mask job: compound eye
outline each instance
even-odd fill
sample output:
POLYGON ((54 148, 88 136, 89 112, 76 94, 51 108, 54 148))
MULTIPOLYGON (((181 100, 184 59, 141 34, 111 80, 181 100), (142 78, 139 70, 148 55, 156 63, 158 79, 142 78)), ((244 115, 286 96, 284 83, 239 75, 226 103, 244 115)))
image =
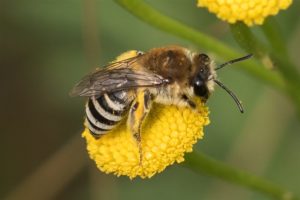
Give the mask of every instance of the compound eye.
POLYGON ((209 56, 203 53, 199 54, 198 56, 201 62, 206 63, 208 63, 210 60, 209 56))
POLYGON ((194 82, 193 86, 194 92, 196 96, 205 97, 207 97, 208 93, 208 91, 207 87, 205 83, 201 78, 197 77, 194 82))

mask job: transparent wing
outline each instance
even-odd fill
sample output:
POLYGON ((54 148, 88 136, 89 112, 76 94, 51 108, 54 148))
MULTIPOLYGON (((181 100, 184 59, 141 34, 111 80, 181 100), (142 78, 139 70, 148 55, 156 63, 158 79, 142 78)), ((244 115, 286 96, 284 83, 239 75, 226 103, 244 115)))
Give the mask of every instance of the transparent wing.
POLYGON ((145 70, 137 70, 132 68, 132 64, 136 61, 137 57, 132 58, 117 62, 111 64, 102 69, 88 75, 81 80, 73 89, 70 93, 71 96, 93 96, 100 95, 107 92, 113 92, 122 90, 126 90, 134 88, 143 87, 156 87, 160 85, 168 83, 169 80, 164 78, 161 76, 150 72, 145 70))

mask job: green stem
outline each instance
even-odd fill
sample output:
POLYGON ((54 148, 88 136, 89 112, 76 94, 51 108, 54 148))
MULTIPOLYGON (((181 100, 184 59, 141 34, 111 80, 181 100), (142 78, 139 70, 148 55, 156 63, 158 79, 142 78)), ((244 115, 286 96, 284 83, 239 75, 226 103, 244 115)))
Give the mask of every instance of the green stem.
MULTIPOLYGON (((225 44, 213 38, 171 18, 162 14, 141 0, 114 0, 119 4, 126 9, 132 14, 149 24, 159 29, 174 35, 192 42, 197 45, 201 46, 205 50, 214 52, 218 57, 227 60, 233 59, 241 56, 241 53, 231 48, 225 44)), ((253 61, 248 61, 239 63, 240 69, 245 71, 261 81, 262 81, 280 90, 284 90, 285 84, 282 78, 279 74, 275 72, 271 72, 263 67, 257 63, 253 61)))
POLYGON ((253 54, 265 65, 267 69, 273 69, 274 65, 269 55, 268 49, 263 45, 261 41, 257 40, 259 39, 255 37, 251 31, 245 24, 241 22, 236 22, 238 23, 232 24, 230 25, 231 33, 233 34, 234 38, 239 45, 246 51, 253 54))
POLYGON ((271 55, 274 55, 273 58, 277 68, 285 79, 287 84, 286 85, 286 89, 285 91, 295 104, 297 110, 298 116, 299 118, 300 116, 300 75, 296 67, 292 64, 288 58, 282 56, 276 52, 275 52, 271 55))
POLYGON ((263 25, 261 26, 260 27, 265 35, 267 40, 268 40, 272 48, 273 49, 277 51, 280 55, 287 58, 289 57, 286 45, 282 39, 283 39, 282 35, 281 30, 278 29, 279 25, 275 19, 273 18, 275 17, 268 17, 265 21, 263 25))
POLYGON ((250 53, 252 53, 257 57, 261 59, 267 55, 268 53, 266 48, 261 42, 257 40, 257 38, 252 37, 252 33, 248 27, 243 23, 242 22, 238 22, 234 24, 232 24, 230 25, 231 31, 235 39, 241 47, 245 50, 250 53))
POLYGON ((186 154, 186 160, 183 164, 187 167, 198 173, 202 173, 217 177, 227 181, 241 185, 256 191, 260 192, 276 199, 283 200, 298 200, 300 199, 290 192, 268 181, 240 170, 234 169, 234 168, 219 161, 213 159, 201 153, 192 153, 190 154, 186 154))
POLYGON ((288 85, 287 84, 287 89, 291 97, 296 102, 297 102, 298 113, 300 113, 300 92, 299 94, 300 86, 300 73, 296 66, 292 63, 288 54, 288 51, 284 41, 280 27, 276 20, 273 17, 268 18, 262 27, 262 29, 272 48, 272 53, 274 56, 274 60, 278 63, 277 67, 279 71, 280 71, 282 75, 287 81, 288 85))
POLYGON ((300 92, 299 94, 300 86, 300 77, 299 73, 294 65, 290 61, 288 57, 287 52, 279 33, 278 26, 274 27, 275 23, 271 23, 270 20, 265 26, 264 31, 270 43, 272 48, 267 51, 267 49, 261 42, 252 32, 247 26, 241 23, 238 23, 231 25, 231 30, 234 37, 237 43, 243 48, 247 51, 251 51, 261 59, 266 66, 271 66, 271 70, 273 65, 282 76, 285 79, 286 85, 284 92, 292 99, 295 104, 299 117, 300 115, 300 92))

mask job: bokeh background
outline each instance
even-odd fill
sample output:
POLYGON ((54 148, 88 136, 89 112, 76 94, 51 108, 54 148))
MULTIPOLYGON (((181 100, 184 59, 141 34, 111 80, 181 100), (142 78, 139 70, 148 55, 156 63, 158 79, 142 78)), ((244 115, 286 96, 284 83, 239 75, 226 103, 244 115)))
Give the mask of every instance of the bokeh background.
MULTIPOLYGON (((104 65, 125 50, 136 49, 146 51, 151 48, 172 44, 178 44, 199 51, 201 48, 149 26, 135 18, 112 1, 106 0, 45 0, 41 1, 27 0, 1 0, 0 5, 0 114, 0 128, 1 132, 0 147, 0 199, 99 199, 103 200, 138 199, 268 199, 263 196, 240 187, 205 175, 199 175, 177 164, 167 168, 164 172, 146 180, 138 179, 130 180, 126 177, 118 178, 112 175, 106 175, 98 171, 93 161, 89 159, 85 149, 85 141, 81 138, 85 99, 68 97, 68 92, 81 77, 95 68, 104 65)), ((280 184, 300 195, 300 125, 293 106, 286 97, 232 66, 219 71, 219 78, 234 91, 243 102, 246 110, 245 114, 240 114, 232 100, 224 91, 218 88, 208 103, 211 111, 211 123, 205 130, 205 138, 197 143, 195 149, 237 167, 267 178, 275 183, 280 184)), ((197 8, 195 0, 152 0, 148 2, 164 13, 238 48, 232 37, 228 26, 206 10, 197 8)), ((300 67, 300 23, 299 19, 300 1, 295 1, 290 8, 276 16, 280 24, 293 61, 300 67)), ((212 56, 214 52, 207 52, 212 56)))

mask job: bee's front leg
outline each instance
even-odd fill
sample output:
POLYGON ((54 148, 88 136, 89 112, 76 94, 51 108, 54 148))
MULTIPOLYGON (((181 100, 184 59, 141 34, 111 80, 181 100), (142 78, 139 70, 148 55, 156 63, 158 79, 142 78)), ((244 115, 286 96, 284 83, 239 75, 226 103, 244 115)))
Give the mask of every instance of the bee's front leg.
POLYGON ((148 113, 149 113, 152 99, 151 96, 150 92, 148 90, 144 90, 138 92, 137 96, 130 109, 127 123, 130 130, 137 142, 139 150, 139 164, 142 165, 142 157, 141 138, 141 126, 144 120, 148 113))

